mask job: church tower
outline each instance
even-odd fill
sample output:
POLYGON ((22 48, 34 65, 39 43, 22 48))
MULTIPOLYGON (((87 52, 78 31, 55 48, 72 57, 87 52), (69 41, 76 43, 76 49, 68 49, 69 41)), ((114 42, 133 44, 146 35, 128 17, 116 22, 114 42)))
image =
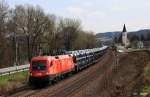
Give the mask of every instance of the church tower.
POLYGON ((124 23, 122 34, 122 42, 123 46, 128 47, 129 45, 129 41, 127 36, 128 32, 127 32, 125 24, 124 23))

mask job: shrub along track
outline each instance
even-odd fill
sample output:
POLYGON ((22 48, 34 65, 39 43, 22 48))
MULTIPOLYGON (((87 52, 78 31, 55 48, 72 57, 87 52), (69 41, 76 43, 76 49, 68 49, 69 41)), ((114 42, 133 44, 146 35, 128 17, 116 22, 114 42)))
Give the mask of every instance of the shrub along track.
POLYGON ((109 49, 108 53, 107 53, 102 57, 100 59, 98 63, 78 73, 67 79, 65 79, 61 81, 60 81, 56 84, 43 88, 39 89, 31 89, 31 88, 20 92, 13 95, 10 97, 30 97, 28 96, 33 97, 63 97, 61 96, 65 97, 72 96, 76 93, 80 91, 80 88, 86 85, 87 85, 87 83, 94 80, 101 74, 101 75, 103 74, 105 70, 109 68, 113 61, 112 57, 113 57, 112 53, 109 49))

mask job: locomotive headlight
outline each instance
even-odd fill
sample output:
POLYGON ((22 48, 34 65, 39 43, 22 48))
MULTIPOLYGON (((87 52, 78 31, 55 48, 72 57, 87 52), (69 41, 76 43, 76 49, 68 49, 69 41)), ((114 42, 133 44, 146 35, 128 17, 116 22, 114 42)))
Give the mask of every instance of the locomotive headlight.
POLYGON ((46 75, 49 75, 49 72, 46 72, 46 75))

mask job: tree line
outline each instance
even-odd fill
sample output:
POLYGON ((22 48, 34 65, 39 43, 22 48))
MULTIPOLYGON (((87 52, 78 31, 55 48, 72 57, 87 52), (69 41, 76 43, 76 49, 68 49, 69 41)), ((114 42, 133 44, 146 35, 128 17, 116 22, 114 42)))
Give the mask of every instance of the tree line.
POLYGON ((29 4, 23 5, 17 5, 13 8, 10 8, 6 1, 1 0, 3 1, 0 1, 0 67, 4 67, 9 65, 18 64, 23 64, 26 62, 30 61, 31 58, 37 55, 46 54, 52 55, 59 54, 63 53, 65 51, 83 49, 96 47, 97 42, 96 39, 95 34, 91 31, 84 31, 81 24, 81 21, 77 19, 65 18, 61 17, 51 14, 45 13, 41 7, 39 6, 27 5, 29 4))

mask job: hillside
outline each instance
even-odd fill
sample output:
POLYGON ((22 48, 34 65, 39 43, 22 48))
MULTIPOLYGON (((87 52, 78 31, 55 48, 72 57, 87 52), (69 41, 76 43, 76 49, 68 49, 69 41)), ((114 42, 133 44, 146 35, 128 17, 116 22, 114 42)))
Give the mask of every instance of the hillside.
POLYGON ((117 31, 115 32, 110 32, 98 33, 96 35, 97 38, 109 38, 114 39, 114 37, 118 37, 121 33, 117 31))
MULTIPOLYGON (((136 36, 138 39, 139 40, 145 41, 150 40, 150 29, 144 29, 142 30, 130 32, 128 32, 128 37, 129 39, 133 37, 134 36, 136 36)), ((121 34, 121 32, 117 31, 114 32, 110 32, 98 33, 96 35, 97 38, 101 38, 104 39, 102 38, 114 39, 116 37, 118 40, 121 34)))

